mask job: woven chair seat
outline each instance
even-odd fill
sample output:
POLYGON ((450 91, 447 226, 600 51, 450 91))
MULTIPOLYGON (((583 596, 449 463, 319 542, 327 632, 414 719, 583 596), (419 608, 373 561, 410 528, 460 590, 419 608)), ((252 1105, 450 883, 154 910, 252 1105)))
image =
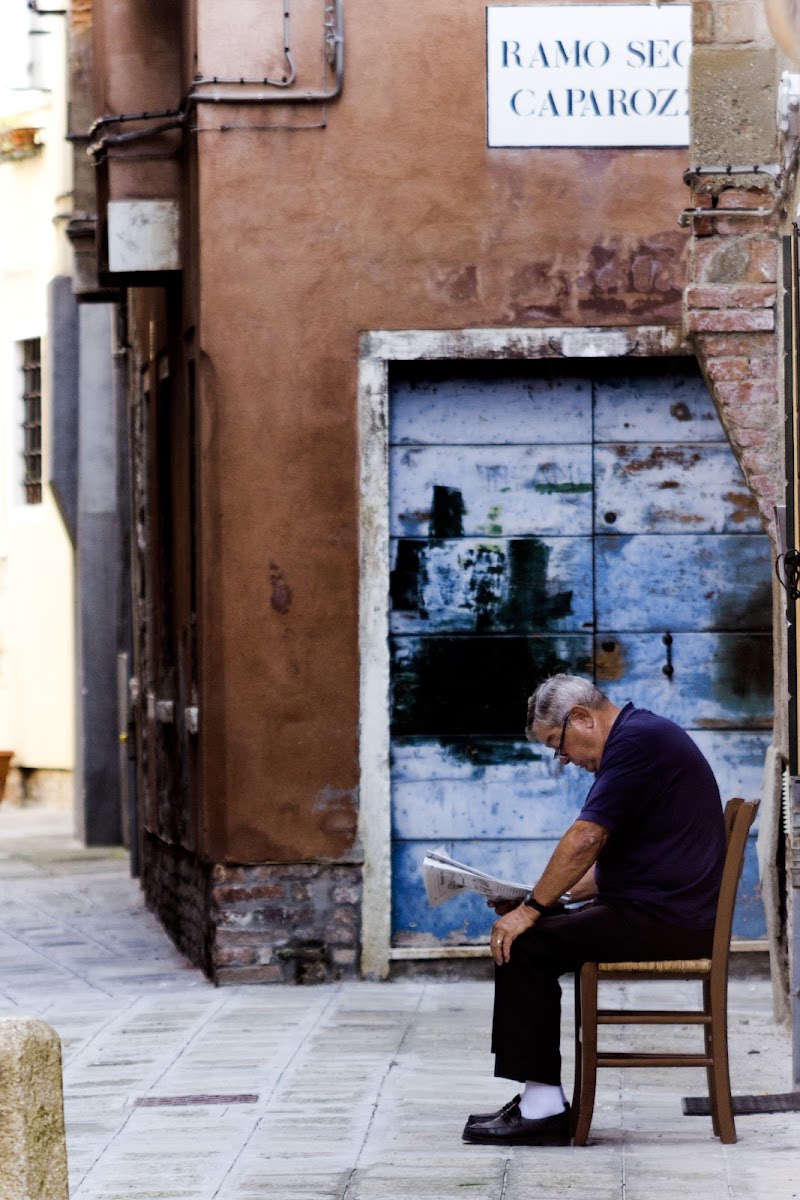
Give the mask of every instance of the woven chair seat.
POLYGON ((710 972, 711 966, 711 960, 707 958, 702 959, 604 963, 598 964, 599 974, 607 974, 616 972, 637 973, 670 974, 678 973, 685 974, 706 974, 710 972))

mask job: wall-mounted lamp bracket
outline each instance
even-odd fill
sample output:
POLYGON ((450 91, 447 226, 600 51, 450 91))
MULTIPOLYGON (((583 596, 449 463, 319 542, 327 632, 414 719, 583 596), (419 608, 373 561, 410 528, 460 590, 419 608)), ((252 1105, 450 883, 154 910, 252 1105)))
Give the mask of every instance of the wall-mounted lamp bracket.
POLYGON ((786 592, 790 600, 795 601, 800 600, 800 550, 790 548, 778 555, 775 561, 776 574, 779 582, 786 592))

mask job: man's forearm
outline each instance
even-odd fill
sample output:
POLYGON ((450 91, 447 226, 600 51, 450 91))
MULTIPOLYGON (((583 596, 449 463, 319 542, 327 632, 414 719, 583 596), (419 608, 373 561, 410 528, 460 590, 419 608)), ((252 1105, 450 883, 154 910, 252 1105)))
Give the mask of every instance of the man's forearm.
POLYGON ((604 827, 588 821, 576 821, 561 839, 534 889, 535 897, 539 903, 549 906, 556 903, 561 896, 584 878, 595 863, 610 834, 604 827))
POLYGON ((595 866, 593 864, 580 880, 569 888, 570 895, 572 902, 581 902, 589 899, 593 897, 597 894, 597 886, 595 878, 595 866))

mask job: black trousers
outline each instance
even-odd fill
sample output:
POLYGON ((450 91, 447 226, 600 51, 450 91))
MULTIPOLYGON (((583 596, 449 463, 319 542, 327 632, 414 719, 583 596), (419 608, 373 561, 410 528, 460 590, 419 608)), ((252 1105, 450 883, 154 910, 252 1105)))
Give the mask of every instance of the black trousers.
POLYGON ((541 916, 534 927, 517 937, 512 946, 509 963, 495 967, 495 987, 492 1047, 495 1058, 495 1075, 513 1080, 559 1084, 561 1072, 560 1037, 561 990, 558 977, 579 968, 585 961, 624 961, 708 957, 712 951, 713 929, 697 930, 667 925, 652 915, 644 905, 627 902, 594 902, 580 909, 541 916))

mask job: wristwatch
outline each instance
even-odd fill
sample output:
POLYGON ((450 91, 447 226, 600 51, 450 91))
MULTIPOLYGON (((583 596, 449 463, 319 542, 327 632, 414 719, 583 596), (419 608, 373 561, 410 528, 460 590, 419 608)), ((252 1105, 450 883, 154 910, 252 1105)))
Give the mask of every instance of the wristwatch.
POLYGON ((534 909, 541 914, 548 912, 548 906, 543 905, 534 897, 534 890, 533 888, 524 896, 523 904, 534 909))

